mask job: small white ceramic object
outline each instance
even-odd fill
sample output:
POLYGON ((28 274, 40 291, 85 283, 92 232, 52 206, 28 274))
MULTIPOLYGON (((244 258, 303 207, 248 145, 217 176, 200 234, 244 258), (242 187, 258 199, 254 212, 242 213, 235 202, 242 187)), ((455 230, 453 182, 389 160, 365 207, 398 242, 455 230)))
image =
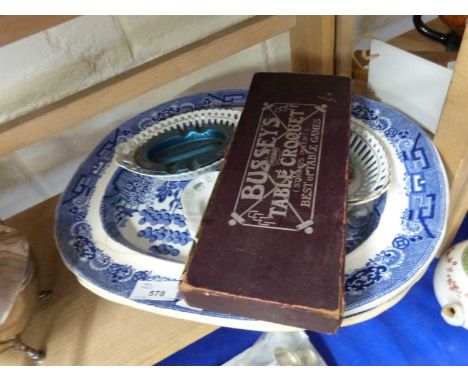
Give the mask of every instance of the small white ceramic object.
POLYGON ((182 192, 181 197, 181 202, 186 222, 192 238, 196 238, 200 224, 207 206, 219 173, 219 171, 214 171, 209 173, 201 175, 189 182, 182 192))
POLYGON ((438 301, 442 308, 441 315, 448 324, 456 326, 461 326, 468 330, 468 239, 449 249, 441 258, 436 268, 433 281, 435 294, 438 301))

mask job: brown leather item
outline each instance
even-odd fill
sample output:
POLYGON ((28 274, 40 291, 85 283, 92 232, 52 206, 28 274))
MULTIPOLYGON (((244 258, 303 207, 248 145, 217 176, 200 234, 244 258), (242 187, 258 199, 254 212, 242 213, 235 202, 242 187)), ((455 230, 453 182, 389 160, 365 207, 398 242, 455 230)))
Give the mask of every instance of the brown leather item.
POLYGON ((253 79, 243 113, 203 219, 196 244, 192 249, 181 283, 181 292, 188 303, 193 306, 327 333, 335 332, 341 324, 343 309, 343 274, 345 242, 351 83, 349 78, 334 76, 284 73, 257 73, 253 79))

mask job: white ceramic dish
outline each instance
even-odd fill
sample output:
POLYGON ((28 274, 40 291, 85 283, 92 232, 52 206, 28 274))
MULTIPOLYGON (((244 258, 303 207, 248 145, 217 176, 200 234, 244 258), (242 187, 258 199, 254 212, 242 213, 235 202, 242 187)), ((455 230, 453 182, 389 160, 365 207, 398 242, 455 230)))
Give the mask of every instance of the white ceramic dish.
POLYGON ((384 146, 370 128, 363 126, 354 120, 351 131, 349 154, 349 164, 351 172, 349 177, 348 194, 348 206, 363 204, 376 199, 386 191, 389 187, 391 178, 390 173, 388 157, 384 146))
POLYGON ((114 159, 121 166, 129 171, 148 176, 153 176, 165 181, 189 180, 196 176, 216 169, 221 163, 230 140, 240 117, 240 110, 214 108, 200 110, 179 114, 156 123, 150 127, 143 130, 138 134, 117 146, 114 159), (175 149, 171 154, 171 147, 175 149))
MULTIPOLYGON (((180 193, 187 183, 137 183, 137 174, 121 175, 124 179, 116 195, 122 195, 122 189, 127 196, 113 198, 110 185, 124 170, 113 163, 115 146, 159 121, 178 113, 209 107, 241 107, 245 99, 246 91, 224 91, 201 94, 182 98, 157 107, 136 117, 109 134, 80 167, 62 196, 57 212, 56 239, 64 262, 85 286, 104 297, 141 309, 154 311, 163 314, 226 326, 268 330, 271 324, 265 325, 250 319, 212 312, 200 311, 181 305, 179 301, 134 301, 129 298, 138 280, 178 280, 183 269, 184 256, 192 243, 188 240, 175 256, 168 252, 147 253, 137 246, 132 248, 122 235, 110 236, 104 212, 108 200, 121 200, 112 206, 116 212, 120 202, 123 220, 145 217, 141 213, 151 205, 156 212, 160 205, 155 195, 144 188, 157 189, 165 195, 161 203, 172 208, 171 214, 181 214, 180 193), (137 208, 125 209, 126 204, 137 202, 139 197, 147 201, 137 208)), ((359 97, 354 97, 353 116, 357 121, 371 127, 384 143, 389 155, 393 183, 386 194, 386 204, 377 229, 361 244, 347 255, 345 288, 346 302, 345 316, 350 317, 373 309, 398 296, 420 276, 437 251, 444 233, 447 213, 447 183, 441 161, 431 142, 414 121, 387 106, 359 97)), ((148 237, 152 240, 157 229, 188 231, 186 224, 181 227, 171 218, 162 223, 155 217, 144 221, 140 230, 152 229, 148 237)), ((352 225, 356 230, 372 216, 372 211, 365 211, 366 206, 358 206, 351 215, 352 225)), ((161 242, 158 237, 150 244, 157 246, 175 244, 174 237, 182 237, 165 231, 157 231, 164 234, 161 242)))

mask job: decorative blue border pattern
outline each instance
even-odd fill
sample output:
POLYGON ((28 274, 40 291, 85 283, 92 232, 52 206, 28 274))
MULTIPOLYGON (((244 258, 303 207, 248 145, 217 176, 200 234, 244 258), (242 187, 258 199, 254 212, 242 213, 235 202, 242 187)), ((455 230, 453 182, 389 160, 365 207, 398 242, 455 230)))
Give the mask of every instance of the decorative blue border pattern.
MULTIPOLYGON (((64 192, 58 205, 56 216, 56 240, 63 260, 77 276, 110 293, 123 297, 128 299, 138 280, 159 280, 163 281, 171 279, 146 270, 137 270, 127 264, 118 264, 113 262, 112 258, 94 245, 90 227, 86 220, 91 198, 95 189, 95 185, 111 162, 116 145, 130 138, 156 123, 179 114, 199 110, 213 108, 226 108, 243 107, 246 95, 246 90, 230 90, 196 94, 165 103, 140 114, 122 125, 107 136, 88 157, 79 168, 64 192)), ((177 301, 164 301, 140 300, 140 302, 162 308, 199 314, 208 316, 246 320, 252 319, 205 311, 200 311, 176 305, 177 301)))
MULTIPOLYGON (((352 112, 355 117, 367 123, 394 147, 405 167, 409 207, 401 218, 403 230, 393 241, 392 246, 374 255, 364 267, 346 275, 345 289, 346 293, 346 310, 353 309, 373 301, 398 288, 421 268, 432 255, 443 228, 446 212, 446 183, 440 161, 431 141, 426 137, 417 124, 401 113, 379 103, 354 95, 352 112)), ((94 245, 90 227, 86 220, 90 202, 96 183, 111 162, 116 145, 158 122, 183 112, 216 107, 242 107, 245 101, 246 90, 231 90, 199 94, 178 99, 158 106, 133 118, 109 134, 88 157, 79 168, 64 193, 58 206, 56 220, 56 239, 63 259, 76 275, 97 287, 119 296, 128 298, 138 280, 169 280, 148 270, 137 270, 128 265, 114 263, 112 258, 94 245)), ((158 307, 223 318, 250 320, 246 318, 211 312, 194 310, 176 305, 175 301, 154 301, 146 300, 142 303, 158 307)), ((146 218, 151 219, 150 211, 146 218)))
POLYGON ((382 297, 400 287, 423 267, 434 254, 435 247, 439 243, 445 223, 447 211, 447 183, 439 156, 430 140, 422 131, 418 124, 407 116, 390 107, 374 101, 355 96, 352 105, 352 115, 363 121, 393 146, 398 158, 405 167, 406 194, 409 202, 408 207, 401 218, 401 232, 393 238, 391 246, 375 254, 363 267, 345 275, 346 310, 357 308, 382 297))

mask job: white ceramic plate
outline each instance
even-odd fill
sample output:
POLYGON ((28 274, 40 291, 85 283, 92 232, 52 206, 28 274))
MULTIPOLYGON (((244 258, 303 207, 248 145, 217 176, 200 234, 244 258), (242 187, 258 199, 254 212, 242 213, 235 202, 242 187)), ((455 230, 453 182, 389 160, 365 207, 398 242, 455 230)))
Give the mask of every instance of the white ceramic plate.
MULTIPOLYGON (((185 221, 180 204, 180 193, 188 182, 163 182, 156 180, 148 181, 117 167, 112 160, 116 144, 124 141, 161 120, 179 113, 205 108, 241 107, 245 100, 246 91, 222 91, 189 96, 159 106, 139 115, 109 134, 80 167, 62 196, 57 212, 56 239, 64 262, 85 286, 106 298, 142 309, 217 325, 259 330, 278 330, 277 325, 219 313, 196 310, 180 305, 180 301, 133 301, 129 297, 139 280, 177 280, 180 276, 192 240, 185 221), (168 215, 158 215, 163 208, 168 215)), ((447 183, 441 161, 431 142, 414 121, 387 106, 359 97, 354 97, 352 110, 354 118, 372 128, 382 139, 390 153, 392 184, 386 195, 386 202, 380 221, 368 222, 375 217, 379 207, 366 211, 367 206, 356 206, 357 210, 351 214, 350 232, 357 235, 355 242, 350 242, 350 252, 346 258, 346 280, 345 285, 346 307, 345 315, 349 316, 368 311, 395 297, 412 283, 425 269, 437 250, 445 229, 447 209, 447 183), (362 224, 374 228, 378 222, 379 226, 365 241, 359 228, 362 224)))

